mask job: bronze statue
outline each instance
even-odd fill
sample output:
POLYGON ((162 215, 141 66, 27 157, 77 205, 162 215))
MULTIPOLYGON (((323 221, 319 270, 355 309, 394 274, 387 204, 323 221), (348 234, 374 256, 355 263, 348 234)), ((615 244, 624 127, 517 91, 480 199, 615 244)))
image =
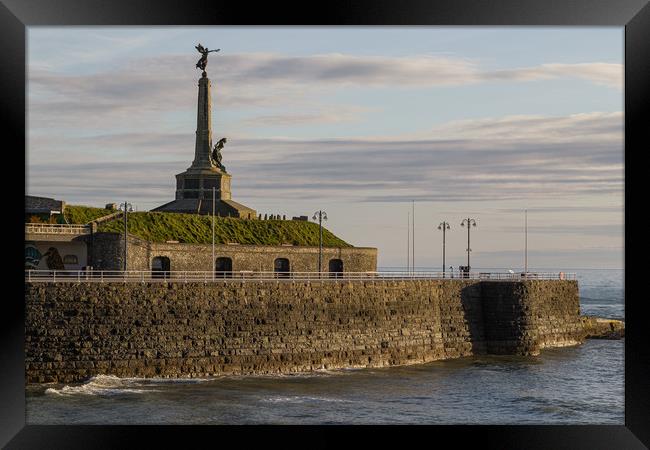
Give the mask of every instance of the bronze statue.
POLYGON ((42 256, 46 258, 46 262, 48 269, 53 270, 66 270, 62 259, 58 251, 55 247, 50 247, 47 252, 42 256))
POLYGON ((196 68, 199 68, 205 73, 207 62, 208 53, 212 52, 216 52, 220 51, 220 49, 212 50, 208 50, 208 48, 204 48, 200 43, 195 47, 202 55, 202 56, 196 65, 196 68))
POLYGON ((213 164, 217 167, 226 172, 225 166, 221 163, 222 159, 221 151, 228 139, 224 137, 219 140, 214 146, 211 156, 213 164))

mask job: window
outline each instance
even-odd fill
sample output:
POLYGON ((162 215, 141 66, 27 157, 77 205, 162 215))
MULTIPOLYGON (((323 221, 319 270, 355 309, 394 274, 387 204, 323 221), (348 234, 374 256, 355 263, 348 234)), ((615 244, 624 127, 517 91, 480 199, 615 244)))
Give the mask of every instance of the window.
POLYGON ((329 262, 329 266, 330 278, 337 278, 342 276, 343 270, 343 264, 342 260, 338 259, 331 259, 329 262))
POLYGON ((63 259, 64 264, 74 264, 74 265, 78 264, 78 257, 75 255, 65 255, 63 259))
POLYGON ((290 264, 288 259, 284 258, 277 258, 274 262, 274 271, 277 277, 288 277, 290 270, 290 264))
POLYGON ((219 186, 216 178, 207 178, 203 179, 203 188, 206 189, 210 189, 210 192, 213 187, 219 189, 219 186))
POLYGON ((184 188, 187 189, 199 189, 199 179, 191 178, 187 178, 185 179, 184 188))
POLYGON ((170 267, 171 269, 170 258, 163 256, 157 256, 152 259, 151 270, 152 268, 152 278, 165 278, 169 277, 170 267))
POLYGON ((215 276, 221 278, 232 278, 232 259, 228 257, 218 257, 215 262, 215 276))

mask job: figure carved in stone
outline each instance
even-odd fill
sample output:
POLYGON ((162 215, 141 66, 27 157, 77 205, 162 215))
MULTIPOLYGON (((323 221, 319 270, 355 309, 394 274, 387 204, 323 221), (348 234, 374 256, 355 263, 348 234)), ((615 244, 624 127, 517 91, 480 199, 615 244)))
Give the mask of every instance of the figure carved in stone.
POLYGON ((201 69, 204 73, 205 72, 207 64, 208 53, 212 52, 216 52, 220 51, 220 49, 212 50, 208 50, 210 49, 203 47, 200 43, 195 47, 202 55, 198 62, 197 61, 196 67, 201 69))
POLYGON ((217 167, 226 172, 225 166, 221 163, 222 159, 221 151, 228 139, 224 137, 219 140, 214 146, 211 157, 213 164, 217 167))

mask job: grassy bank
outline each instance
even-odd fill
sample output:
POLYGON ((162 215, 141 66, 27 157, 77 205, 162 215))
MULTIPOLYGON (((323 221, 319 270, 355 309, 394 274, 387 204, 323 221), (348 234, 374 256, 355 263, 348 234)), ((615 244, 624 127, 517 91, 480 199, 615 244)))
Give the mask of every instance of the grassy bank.
MULTIPOLYGON (((306 221, 276 220, 251 220, 232 218, 215 217, 215 240, 216 244, 235 243, 254 245, 269 245, 292 244, 298 246, 319 246, 319 228, 318 224, 306 221)), ((212 243, 212 220, 210 216, 187 214, 152 212, 133 212, 128 215, 128 232, 148 241, 157 242, 164 242, 170 240, 174 240, 185 243, 212 243)), ((351 245, 342 240, 324 228, 323 233, 323 245, 327 247, 351 247, 351 245)), ((123 232, 123 222, 120 218, 106 222, 100 225, 98 231, 107 232, 123 232)))
POLYGON ((107 209, 76 205, 66 205, 64 211, 67 222, 71 224, 86 224, 101 217, 114 213, 116 211, 107 209))

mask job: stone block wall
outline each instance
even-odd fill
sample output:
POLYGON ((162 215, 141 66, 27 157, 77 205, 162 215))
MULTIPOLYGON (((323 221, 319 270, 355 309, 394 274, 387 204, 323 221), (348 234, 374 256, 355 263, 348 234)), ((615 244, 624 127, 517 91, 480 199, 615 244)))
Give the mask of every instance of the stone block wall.
POLYGON ((466 280, 342 281, 295 282, 284 281, 193 283, 26 283, 26 379, 28 383, 80 381, 96 374, 111 374, 124 377, 200 377, 225 374, 259 374, 306 371, 323 368, 372 367, 418 363, 493 352, 527 354, 529 350, 581 341, 573 326, 578 317, 574 302, 577 297, 577 284, 571 281, 499 282, 466 280))
POLYGON ((495 354, 513 354, 536 355, 545 347, 557 347, 578 344, 584 340, 583 329, 580 319, 579 295, 577 281, 557 281, 528 280, 519 282, 497 281, 487 281, 482 284, 483 312, 486 344, 488 353, 495 354))
MULTIPOLYGON (((290 262, 290 270, 294 272, 318 272, 319 247, 297 246, 235 245, 221 245, 215 245, 215 258, 228 257, 232 259, 233 271, 247 270, 273 272, 275 258, 287 258, 290 262)), ((151 263, 154 257, 169 257, 172 271, 212 271, 212 244, 160 243, 155 243, 129 236, 127 254, 129 270, 151 270, 151 263)), ((348 272, 377 271, 377 249, 359 247, 337 248, 323 247, 323 271, 328 271, 328 261, 335 258, 343 260, 343 271, 348 272)), ((123 266, 123 254, 124 250, 123 235, 115 233, 96 233, 93 238, 94 268, 98 270, 121 270, 123 266)))

